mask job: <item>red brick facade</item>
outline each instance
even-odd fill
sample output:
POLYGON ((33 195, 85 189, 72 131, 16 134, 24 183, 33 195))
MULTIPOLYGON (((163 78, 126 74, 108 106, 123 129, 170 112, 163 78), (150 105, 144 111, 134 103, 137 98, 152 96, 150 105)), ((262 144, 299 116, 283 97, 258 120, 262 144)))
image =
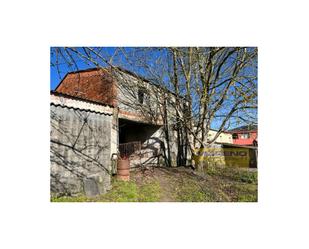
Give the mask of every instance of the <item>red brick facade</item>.
POLYGON ((66 94, 82 98, 88 100, 96 101, 97 102, 114 106, 117 106, 117 97, 116 99, 117 91, 116 82, 113 78, 111 73, 106 69, 92 69, 76 72, 68 73, 59 85, 55 90, 57 92, 66 94))

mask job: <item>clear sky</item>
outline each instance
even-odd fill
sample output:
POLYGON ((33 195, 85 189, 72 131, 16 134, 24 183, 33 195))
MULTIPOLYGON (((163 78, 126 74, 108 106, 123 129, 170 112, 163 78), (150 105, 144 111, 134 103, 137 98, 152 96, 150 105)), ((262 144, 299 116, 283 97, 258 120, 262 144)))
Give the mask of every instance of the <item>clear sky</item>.
MULTIPOLYGON (((155 50, 147 52, 147 58, 143 56, 145 51, 144 48, 132 47, 124 47, 120 49, 113 47, 96 47, 91 48, 103 57, 111 59, 112 56, 113 66, 120 66, 126 69, 136 73, 142 76, 146 76, 144 68, 144 64, 151 66, 155 65, 159 56, 161 59, 165 55, 165 48, 163 48, 159 51, 155 50), (130 56, 130 62, 126 59, 130 56), (146 61, 142 61, 144 57, 146 61)), ((66 74, 66 73, 74 71, 97 67, 97 65, 86 59, 81 57, 77 56, 74 52, 66 50, 62 48, 56 47, 51 47, 50 54, 50 89, 54 90, 66 74)), ((89 56, 102 67, 109 66, 100 57, 93 53, 89 56)), ((85 54, 85 51, 81 48, 76 48, 79 52, 85 54)))
MULTIPOLYGON (((85 57, 92 58, 94 62, 77 55, 74 51, 70 50, 70 48, 66 49, 54 47, 51 47, 50 52, 50 89, 54 90, 63 78, 68 72, 76 71, 91 68, 97 67, 96 62, 101 67, 105 67, 109 65, 102 59, 105 58, 112 59, 112 64, 115 66, 120 66, 126 69, 151 79, 151 75, 145 71, 145 65, 147 65, 151 68, 155 68, 158 73, 167 74, 167 64, 170 64, 170 59, 166 52, 166 48, 161 48, 158 52, 158 49, 151 50, 147 49, 147 55, 146 57, 144 48, 134 47, 136 48, 128 47, 118 49, 114 47, 93 47, 94 54, 81 48, 76 48, 78 52, 85 55, 85 57), (130 62, 126 59, 130 56, 130 62), (161 64, 159 60, 164 60, 161 64)), ((170 84, 170 79, 165 75, 159 80, 169 88, 170 84)), ((212 127, 217 129, 221 119, 220 117, 218 121, 214 120, 212 127)), ((248 110, 253 116, 257 116, 257 110, 248 110)), ((223 108, 221 116, 226 114, 223 114, 229 110, 227 109, 223 108)), ((241 121, 240 123, 235 126, 241 125, 241 121)))
MULTIPOLYGON (((89 62, 85 62, 85 60, 81 58, 80 58, 73 53, 67 54, 65 50, 53 47, 51 47, 50 52, 50 90, 54 90, 66 74, 66 73, 74 71, 86 69, 94 67, 96 67, 95 64, 89 62)), ((107 47, 103 49, 109 54, 113 54, 115 50, 115 48, 111 47, 107 47)), ((100 62, 101 66, 106 66, 106 64, 101 61, 100 62)))

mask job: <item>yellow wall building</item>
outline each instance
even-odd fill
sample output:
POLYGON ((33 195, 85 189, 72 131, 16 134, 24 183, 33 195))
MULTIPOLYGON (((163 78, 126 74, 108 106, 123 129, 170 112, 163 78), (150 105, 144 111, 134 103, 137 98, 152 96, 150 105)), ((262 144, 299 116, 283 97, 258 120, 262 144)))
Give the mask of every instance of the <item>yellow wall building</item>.
MULTIPOLYGON (((223 131, 216 140, 215 142, 218 143, 227 143, 231 144, 233 143, 232 134, 227 133, 223 133, 223 131)), ((209 141, 213 139, 217 133, 218 132, 214 130, 210 130, 208 134, 208 139, 209 141)))

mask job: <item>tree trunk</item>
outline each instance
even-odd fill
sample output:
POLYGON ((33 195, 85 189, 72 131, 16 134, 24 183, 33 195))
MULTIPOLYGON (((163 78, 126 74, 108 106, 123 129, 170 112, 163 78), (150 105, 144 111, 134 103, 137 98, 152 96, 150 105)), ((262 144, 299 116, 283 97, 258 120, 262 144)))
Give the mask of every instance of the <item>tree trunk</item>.
POLYGON ((164 95, 164 103, 163 107, 164 111, 163 119, 164 123, 164 130, 165 136, 167 147, 167 153, 166 158, 165 160, 168 167, 171 167, 171 156, 170 145, 169 132, 167 112, 167 102, 164 95))

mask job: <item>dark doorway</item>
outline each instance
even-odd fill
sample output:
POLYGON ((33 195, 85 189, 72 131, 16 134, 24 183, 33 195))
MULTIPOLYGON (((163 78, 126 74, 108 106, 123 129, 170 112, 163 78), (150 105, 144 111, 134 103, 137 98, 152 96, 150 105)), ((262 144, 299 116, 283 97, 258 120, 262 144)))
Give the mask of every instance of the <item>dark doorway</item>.
POLYGON ((125 143, 137 141, 140 141, 142 144, 154 134, 160 127, 160 126, 153 125, 141 123, 123 119, 119 119, 119 143, 125 143))

